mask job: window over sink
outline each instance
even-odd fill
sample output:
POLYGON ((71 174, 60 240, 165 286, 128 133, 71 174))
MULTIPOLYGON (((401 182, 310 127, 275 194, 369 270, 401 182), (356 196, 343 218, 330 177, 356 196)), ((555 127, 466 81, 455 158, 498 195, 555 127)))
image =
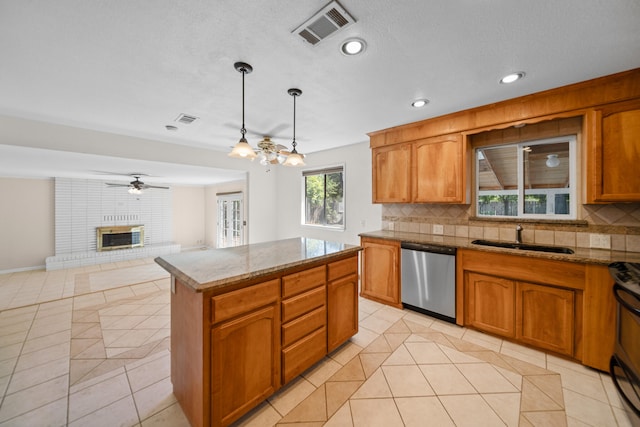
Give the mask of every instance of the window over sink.
POLYGON ((505 217, 555 219, 575 219, 577 210, 576 195, 576 135, 565 136, 496 146, 479 147, 475 149, 476 171, 476 210, 478 217, 505 217))

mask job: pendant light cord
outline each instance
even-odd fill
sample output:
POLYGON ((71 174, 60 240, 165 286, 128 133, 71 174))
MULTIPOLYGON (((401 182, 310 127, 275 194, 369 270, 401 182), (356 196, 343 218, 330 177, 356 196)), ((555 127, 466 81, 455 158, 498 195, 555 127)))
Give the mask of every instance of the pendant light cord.
POLYGON ((242 125, 241 129, 242 139, 245 139, 246 130, 245 127, 245 79, 246 69, 243 68, 241 71, 242 75, 242 125))
POLYGON ((296 99, 297 95, 293 95, 294 102, 293 121, 293 139, 292 144, 293 148, 292 153, 297 153, 296 148, 297 143, 295 137, 296 139, 296 99))

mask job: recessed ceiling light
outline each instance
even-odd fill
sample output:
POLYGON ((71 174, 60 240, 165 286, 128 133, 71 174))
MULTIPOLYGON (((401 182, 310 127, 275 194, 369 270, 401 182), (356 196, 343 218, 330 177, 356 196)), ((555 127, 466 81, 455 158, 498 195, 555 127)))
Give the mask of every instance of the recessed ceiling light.
POLYGON ((423 107, 429 103, 429 100, 427 99, 418 99, 414 101, 413 101, 411 105, 416 108, 420 108, 423 107))
POLYGON ((363 53, 366 48, 366 44, 364 40, 357 38, 351 38, 343 42, 340 49, 343 54, 349 56, 357 55, 363 53))
POLYGON ((525 72, 515 72, 517 73, 512 73, 505 76, 501 79, 500 78, 500 83, 503 84, 507 84, 512 83, 523 78, 525 76, 525 72))
POLYGON ((178 130, 178 127, 171 125, 167 125, 165 126, 166 130, 174 132, 178 130))

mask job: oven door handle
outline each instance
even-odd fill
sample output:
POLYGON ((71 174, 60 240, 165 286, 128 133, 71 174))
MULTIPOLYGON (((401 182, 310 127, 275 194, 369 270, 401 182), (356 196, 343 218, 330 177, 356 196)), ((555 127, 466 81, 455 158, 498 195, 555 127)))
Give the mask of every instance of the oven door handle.
POLYGON ((616 300, 626 309, 630 311, 636 315, 636 316, 640 316, 640 304, 640 300, 638 300, 637 296, 628 290, 616 283, 613 288, 614 295, 616 300), (632 298, 639 302, 639 304, 635 307, 633 306, 620 295, 620 293, 624 293, 628 295, 632 298))

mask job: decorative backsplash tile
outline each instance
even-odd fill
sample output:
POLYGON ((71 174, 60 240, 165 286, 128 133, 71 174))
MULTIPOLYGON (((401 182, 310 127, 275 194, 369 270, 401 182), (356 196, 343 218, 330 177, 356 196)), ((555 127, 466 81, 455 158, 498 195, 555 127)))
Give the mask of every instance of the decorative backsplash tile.
POLYGON ((472 238, 476 239, 515 240, 515 226, 520 223, 524 226, 522 237, 525 242, 563 246, 597 247, 620 251, 640 252, 640 203, 597 205, 581 205, 580 221, 539 222, 528 220, 524 221, 512 220, 491 220, 474 218, 475 213, 471 205, 390 204, 382 205, 382 227, 389 230, 392 225, 395 230, 402 231, 472 238), (441 227, 442 233, 437 231, 435 227, 441 227))

